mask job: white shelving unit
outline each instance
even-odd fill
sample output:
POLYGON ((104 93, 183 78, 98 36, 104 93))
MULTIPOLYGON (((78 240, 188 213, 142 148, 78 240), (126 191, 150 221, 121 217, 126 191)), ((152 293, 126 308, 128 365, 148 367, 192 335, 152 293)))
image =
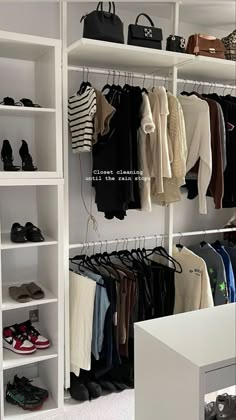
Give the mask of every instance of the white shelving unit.
POLYGON ((30 418, 45 419, 47 415, 59 413, 63 406, 63 333, 64 329, 63 270, 63 248, 64 184, 62 166, 62 115, 61 92, 61 42, 57 40, 0 31, 0 65, 1 77, 0 96, 1 100, 6 96, 11 96, 16 102, 22 98, 28 98, 42 107, 0 106, 0 140, 8 138, 13 148, 14 164, 21 165, 18 151, 22 138, 27 141, 34 163, 39 169, 35 172, 4 172, 0 163, 0 299, 2 310, 0 320, 0 328, 29 320, 29 310, 38 310, 39 318, 38 328, 51 342, 50 348, 37 351, 31 355, 22 355, 3 349, 2 334, 0 340, 0 377, 1 389, 18 374, 33 379, 34 383, 42 384, 50 393, 49 399, 37 413, 28 412, 6 402, 4 393, 1 393, 1 419, 26 419, 30 418), (10 241, 10 230, 14 222, 25 224, 28 220, 40 228, 45 238, 45 242, 16 244, 10 241), (24 304, 14 301, 10 296, 8 290, 10 286, 33 282, 41 286, 46 296, 40 300, 33 300, 24 304))
MULTIPOLYGON (((198 80, 198 81, 223 84, 236 84, 235 76, 236 72, 236 63, 224 60, 177 53, 160 50, 154 50, 145 48, 99 41, 86 39, 82 38, 75 42, 71 45, 67 46, 67 26, 70 24, 67 21, 67 9, 68 5, 65 2, 62 7, 62 30, 63 52, 63 100, 64 148, 65 204, 65 252, 64 256, 65 268, 65 322, 67 338, 65 340, 65 387, 68 388, 70 383, 69 328, 69 286, 68 265, 69 249, 73 249, 82 244, 73 244, 69 237, 69 226, 70 222, 69 217, 69 159, 68 150, 70 146, 70 141, 68 137, 68 118, 67 111, 68 89, 70 82, 70 74, 79 67, 99 70, 98 74, 103 73, 109 76, 109 70, 117 70, 118 77, 120 72, 126 72, 144 74, 151 76, 162 76, 169 79, 168 89, 176 96, 178 89, 178 80, 189 79, 193 81, 198 80)), ((174 237, 174 206, 171 205, 165 209, 165 223, 164 232, 167 237, 166 245, 171 253, 174 237)), ((173 9, 172 20, 173 28, 172 33, 179 34, 179 25, 180 7, 184 6, 189 1, 183 1, 181 5, 177 2, 172 3, 173 9)), ((154 227, 153 235, 161 232, 156 232, 154 227)), ((191 235, 194 236, 194 230, 191 235)))
POLYGON ((204 403, 205 395, 228 387, 236 385, 236 338, 235 334, 236 326, 236 303, 212 308, 139 323, 135 324, 135 391, 136 395, 135 402, 135 420, 154 420, 158 418, 168 420, 179 418, 186 420, 204 420, 204 403))

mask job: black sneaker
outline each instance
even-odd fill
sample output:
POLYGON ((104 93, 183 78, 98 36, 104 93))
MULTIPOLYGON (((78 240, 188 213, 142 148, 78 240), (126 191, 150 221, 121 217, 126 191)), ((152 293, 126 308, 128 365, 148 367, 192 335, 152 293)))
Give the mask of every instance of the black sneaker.
POLYGON ((222 394, 224 395, 219 395, 216 400, 216 419, 219 420, 223 419, 226 420, 236 420, 236 396, 229 395, 227 394, 222 394))
POLYGON ((211 402, 207 404, 205 404, 205 420, 216 420, 216 402, 211 402))
POLYGON ((6 401, 11 404, 16 405, 20 407, 25 410, 36 410, 41 408, 43 402, 36 396, 32 393, 28 392, 21 387, 21 388, 17 387, 13 384, 8 383, 7 385, 6 394, 6 401))
POLYGON ((20 389, 22 389, 21 388, 39 398, 42 402, 46 401, 49 395, 48 391, 44 389, 31 384, 32 381, 31 381, 25 377, 19 378, 16 374, 14 378, 13 384, 20 389))

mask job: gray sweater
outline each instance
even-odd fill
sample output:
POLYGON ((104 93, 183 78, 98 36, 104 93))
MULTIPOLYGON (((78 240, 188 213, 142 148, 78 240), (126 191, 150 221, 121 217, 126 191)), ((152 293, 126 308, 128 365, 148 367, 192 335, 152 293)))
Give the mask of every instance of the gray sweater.
POLYGON ((203 247, 199 244, 194 245, 189 247, 189 249, 204 260, 206 264, 211 284, 213 298, 215 306, 221 305, 226 303, 228 299, 227 286, 227 282, 225 270, 222 258, 214 249, 210 244, 206 243, 203 247))

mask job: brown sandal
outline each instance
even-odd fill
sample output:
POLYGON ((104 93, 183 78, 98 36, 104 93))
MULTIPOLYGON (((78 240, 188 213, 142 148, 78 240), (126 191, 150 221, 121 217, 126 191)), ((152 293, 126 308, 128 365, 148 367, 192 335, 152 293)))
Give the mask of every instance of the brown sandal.
POLYGON ((45 293, 44 292, 38 285, 33 282, 30 283, 21 285, 26 287, 31 297, 31 298, 36 300, 41 299, 45 297, 45 293))
POLYGON ((11 298, 20 303, 25 303, 31 301, 32 299, 31 295, 29 291, 25 286, 26 285, 23 285, 19 286, 15 286, 9 287, 9 294, 11 297, 11 298))

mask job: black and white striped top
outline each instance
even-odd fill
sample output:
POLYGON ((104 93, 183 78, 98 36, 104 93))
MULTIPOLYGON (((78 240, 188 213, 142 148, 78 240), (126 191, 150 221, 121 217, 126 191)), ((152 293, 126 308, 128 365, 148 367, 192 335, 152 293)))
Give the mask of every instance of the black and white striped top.
POLYGON ((93 138, 94 128, 94 116, 96 112, 96 94, 94 88, 90 86, 86 88, 84 92, 81 95, 77 93, 70 97, 68 103, 68 113, 69 125, 72 137, 72 149, 73 153, 86 152, 91 151, 93 138))

